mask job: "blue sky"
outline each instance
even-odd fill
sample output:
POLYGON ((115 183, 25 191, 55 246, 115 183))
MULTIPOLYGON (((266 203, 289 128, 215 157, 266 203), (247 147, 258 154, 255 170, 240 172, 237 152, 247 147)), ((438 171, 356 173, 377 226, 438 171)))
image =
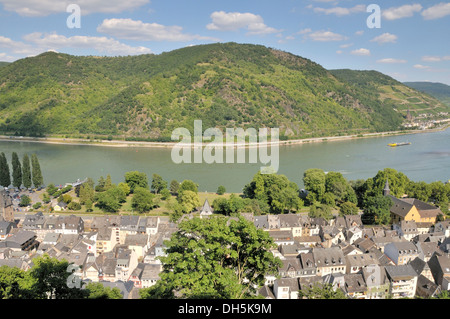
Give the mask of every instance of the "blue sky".
POLYGON ((13 61, 50 50, 76 55, 94 55, 109 56, 159 53, 191 45, 221 42, 231 42, 260 44, 292 53, 313 60, 328 69, 345 68, 364 70, 377 70, 391 76, 400 81, 429 81, 450 84, 450 2, 435 0, 406 1, 309 0, 285 0, 279 1, 257 0, 224 1, 208 0, 41 0, 0 0, 0 61, 13 61), (67 12, 68 4, 77 4, 81 11, 79 28, 70 28, 66 22, 73 12, 67 12), (380 28, 370 28, 366 21, 375 11, 366 11, 370 3, 380 7, 380 28))

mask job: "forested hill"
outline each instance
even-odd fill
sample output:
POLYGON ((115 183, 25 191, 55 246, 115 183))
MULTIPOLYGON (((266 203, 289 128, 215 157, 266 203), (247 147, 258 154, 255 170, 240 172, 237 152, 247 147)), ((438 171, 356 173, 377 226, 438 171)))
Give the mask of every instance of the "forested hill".
POLYGON ((442 83, 426 82, 404 82, 404 84, 414 89, 428 94, 433 96, 441 101, 450 107, 450 86, 442 83))
POLYGON ((35 57, 22 59, 0 68, 0 134, 42 136, 46 135, 91 136, 97 135, 157 140, 170 140, 171 133, 177 126, 192 129, 194 120, 203 119, 203 128, 216 127, 223 129, 227 127, 279 127, 282 135, 296 138, 340 135, 345 134, 395 130, 399 128, 406 114, 405 105, 419 99, 424 109, 435 108, 440 102, 427 95, 416 91, 382 74, 367 72, 354 84, 352 71, 328 71, 313 61, 288 53, 257 45, 227 43, 188 47, 157 55, 115 57, 74 56, 52 52, 47 52, 35 57), (402 91, 402 99, 389 96, 394 92, 402 91))

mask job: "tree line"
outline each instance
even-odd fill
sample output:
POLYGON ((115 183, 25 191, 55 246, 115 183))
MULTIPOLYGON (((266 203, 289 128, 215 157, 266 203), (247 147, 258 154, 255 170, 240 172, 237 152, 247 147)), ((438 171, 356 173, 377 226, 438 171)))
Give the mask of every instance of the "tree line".
POLYGON ((31 158, 25 153, 22 158, 22 162, 21 163, 17 153, 13 151, 11 160, 12 174, 5 154, 2 152, 0 155, 0 185, 6 188, 12 186, 16 188, 24 187, 28 189, 32 187, 38 188, 45 185, 38 158, 36 154, 32 154, 31 158))

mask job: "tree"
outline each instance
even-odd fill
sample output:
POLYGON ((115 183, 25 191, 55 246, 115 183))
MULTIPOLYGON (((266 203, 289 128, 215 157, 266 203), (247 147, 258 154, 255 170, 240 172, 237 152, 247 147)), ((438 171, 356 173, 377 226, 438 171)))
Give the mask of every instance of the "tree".
POLYGON ((51 196, 53 196, 58 190, 58 188, 52 183, 50 183, 47 187, 46 189, 48 194, 51 196))
POLYGON ((393 204, 391 197, 379 195, 377 196, 368 197, 366 201, 363 215, 361 217, 365 224, 369 224, 386 225, 390 223, 391 219, 390 213, 390 209, 393 204))
POLYGON ((123 191, 126 196, 128 196, 130 193, 130 188, 128 184, 123 182, 120 182, 117 186, 123 191))
POLYGON ((184 191, 188 190, 193 192, 198 193, 198 184, 195 183, 191 180, 184 180, 180 185, 178 189, 178 193, 179 195, 184 191))
POLYGON ((132 172, 127 172, 125 175, 125 182, 129 185, 130 189, 130 193, 134 193, 135 188, 138 187, 148 189, 148 179, 146 174, 142 172, 134 171, 130 171, 132 172))
POLYGON ((236 221, 220 216, 208 219, 194 218, 180 223, 179 230, 172 235, 171 240, 166 242, 167 248, 165 257, 160 257, 164 269, 160 274, 161 279, 153 287, 141 290, 141 298, 209 298, 237 299, 254 297, 256 292, 265 282, 265 275, 276 274, 281 265, 281 260, 273 255, 270 250, 277 247, 267 232, 256 228, 254 224, 240 217, 236 221))
POLYGON ((347 201, 350 202, 357 203, 357 199, 356 194, 354 190, 349 183, 343 176, 340 172, 328 172, 325 177, 325 189, 326 193, 330 193, 334 195, 336 203, 332 205, 335 206, 335 204, 341 205, 340 204, 347 201))
POLYGON ((350 215, 357 215, 359 211, 359 209, 354 203, 350 202, 345 202, 341 204, 340 209, 340 214, 341 216, 350 215))
POLYGON ((105 178, 102 176, 100 176, 96 186, 95 187, 95 191, 98 192, 102 192, 106 190, 105 188, 106 182, 105 178))
POLYGON ((34 296, 32 288, 36 281, 31 277, 29 273, 17 267, 1 266, 0 269, 0 299, 33 299, 34 296))
POLYGON ((186 190, 182 192, 181 191, 178 201, 183 207, 183 211, 186 213, 191 213, 195 208, 201 206, 200 201, 197 193, 189 190, 186 190))
POLYGON ((24 154, 22 162, 22 182, 25 188, 31 188, 32 184, 31 173, 30 162, 29 158, 27 154, 24 154))
POLYGON ((132 208, 138 212, 141 213, 147 212, 151 210, 154 206, 154 194, 151 193, 148 189, 137 186, 134 191, 134 192, 131 203, 132 208))
POLYGON ((103 188, 104 191, 106 191, 110 189, 113 185, 111 176, 109 175, 111 174, 108 174, 105 181, 103 188))
MULTIPOLYGON (((121 204, 119 198, 117 198, 114 194, 114 192, 108 191, 104 191, 106 192, 97 193, 96 196, 96 206, 106 212, 117 212, 121 208, 121 204)), ((86 201, 89 203, 90 201, 91 200, 86 201)))
POLYGON ((40 166, 39 161, 36 154, 32 154, 31 158, 32 172, 32 179, 34 186, 34 187, 38 188, 42 186, 43 184, 43 178, 40 166))
POLYGON ((4 187, 8 187, 11 183, 10 172, 6 157, 4 153, 2 152, 0 156, 0 185, 4 187))
POLYGON ((310 194, 309 199, 310 203, 316 201, 321 202, 324 194, 325 194, 326 190, 325 182, 326 178, 325 172, 321 169, 316 169, 312 168, 314 169, 309 169, 304 172, 303 179, 304 184, 306 189, 310 194))
POLYGON ((79 202, 71 201, 68 205, 68 209, 73 211, 77 211, 81 209, 81 204, 79 202))
POLYGON ((21 207, 25 207, 31 204, 31 198, 27 195, 22 195, 20 200, 19 205, 21 207))
POLYGON ((80 203, 80 204, 84 205, 87 201, 91 201, 91 203, 94 201, 95 197, 95 192, 90 183, 83 183, 80 187, 79 195, 80 203))
POLYGON ((161 198, 162 200, 166 200, 170 198, 171 196, 171 192, 166 188, 165 188, 160 192, 161 198))
POLYGON ((162 190, 167 188, 167 183, 161 176, 157 174, 153 174, 152 176, 152 180, 151 189, 157 194, 161 192, 162 190))
POLYGON ((87 297, 89 299, 123 299, 123 295, 122 295, 120 290, 116 287, 112 288, 108 287, 105 287, 102 283, 98 282, 90 282, 85 286, 85 290, 86 290, 88 294, 87 297))
POLYGON ((178 181, 174 180, 173 179, 170 183, 170 192, 174 195, 176 195, 178 192, 180 185, 180 183, 178 181))
POLYGON ((12 155, 12 166, 13 170, 12 175, 13 179, 12 183, 14 187, 20 187, 22 184, 22 170, 20 161, 18 156, 16 152, 13 152, 12 155))
POLYGON ((226 190, 226 188, 222 185, 221 184, 218 188, 216 193, 219 195, 221 195, 225 194, 226 190))
POLYGON ((335 289, 332 284, 316 284, 311 287, 307 287, 299 291, 299 298, 310 299, 347 299, 346 295, 345 295, 344 291, 339 288, 335 289))
POLYGON ((289 212, 293 209, 298 209, 303 205, 303 201, 300 199, 298 187, 295 183, 290 181, 285 175, 271 174, 262 174, 258 172, 250 183, 244 186, 243 192, 245 198, 253 199, 261 203, 264 203, 268 206, 270 213, 277 214, 284 213, 287 209, 289 212))
POLYGON ((316 203, 310 206, 310 208, 309 217, 314 218, 323 218, 327 220, 328 220, 332 219, 333 215, 332 214, 331 207, 325 204, 316 203))
POLYGON ((79 287, 69 285, 70 277, 74 277, 72 269, 76 269, 76 266, 69 267, 71 264, 65 260, 60 260, 49 257, 46 253, 44 255, 33 259, 33 266, 29 271, 32 278, 34 279, 33 292, 35 299, 77 299, 85 297, 85 293, 81 288, 81 282, 79 287))

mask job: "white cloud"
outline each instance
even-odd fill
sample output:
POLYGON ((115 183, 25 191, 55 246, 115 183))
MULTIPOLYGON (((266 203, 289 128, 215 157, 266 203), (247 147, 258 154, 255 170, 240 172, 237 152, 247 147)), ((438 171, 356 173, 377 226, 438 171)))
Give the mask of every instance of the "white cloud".
POLYGON ((425 20, 437 19, 450 15, 450 3, 446 3, 442 2, 429 8, 425 10, 421 13, 425 20))
POLYGON ((344 36, 330 31, 317 31, 309 33, 303 37, 314 41, 323 42, 338 41, 342 41, 347 39, 348 38, 344 36))
POLYGON ((261 16, 250 13, 230 12, 229 13, 222 11, 215 11, 210 16, 213 22, 206 26, 208 30, 225 31, 236 31, 240 29, 246 28, 248 31, 247 35, 263 35, 268 34, 277 33, 281 31, 271 27, 267 26, 261 16))
POLYGON ((312 32, 312 29, 308 28, 304 28, 306 29, 303 29, 297 32, 297 34, 304 35, 302 34, 306 34, 312 32))
POLYGON ((419 12, 422 10, 422 6, 419 4, 414 4, 410 5, 405 5, 398 7, 393 7, 382 11, 382 16, 387 20, 394 20, 413 16, 415 12, 419 12))
POLYGON ((16 60, 16 58, 5 53, 0 53, 0 61, 3 62, 12 62, 16 60))
POLYGON ((361 31, 356 31, 355 34, 356 35, 360 36, 364 34, 364 30, 359 30, 361 31))
POLYGON ((407 61, 402 59, 386 58, 383 59, 377 60, 377 63, 396 64, 399 63, 407 63, 407 61))
POLYGON ((59 35, 55 33, 43 35, 41 32, 35 32, 24 36, 24 40, 32 43, 41 48, 41 51, 48 50, 59 50, 65 48, 77 48, 92 49, 102 53, 114 55, 132 55, 153 53, 150 49, 142 46, 134 47, 125 44, 113 39, 105 37, 83 36, 77 36, 67 37, 63 35, 59 35))
POLYGON ((125 19, 105 19, 97 29, 98 32, 107 34, 117 38, 141 41, 176 41, 183 42, 195 40, 204 40, 219 41, 215 38, 205 37, 183 33, 183 28, 179 26, 166 26, 155 23, 145 23, 139 20, 125 19))
POLYGON ((138 8, 150 2, 149 0, 129 0, 125 1, 121 0, 38 0, 40 1, 32 0, 0 0, 5 10, 15 12, 22 16, 46 16, 51 14, 66 13, 66 9, 69 4, 76 4, 80 6, 81 10, 81 14, 102 13, 117 13, 138 8))
POLYGON ((414 68, 419 69, 427 69, 431 68, 429 66, 425 66, 420 64, 417 64, 413 66, 414 68))
POLYGON ((347 43, 349 44, 344 44, 340 45, 340 48, 347 48, 353 46, 353 43, 347 43))
POLYGON ((450 56, 423 56, 421 59, 422 61, 427 62, 435 62, 448 61, 450 60, 450 56))
POLYGON ((394 43, 396 42, 398 38, 396 35, 389 33, 385 33, 372 39, 371 42, 377 42, 378 44, 389 43, 394 43))
POLYGON ((351 51, 352 56, 353 55, 364 56, 369 56, 371 54, 369 49, 362 48, 355 50, 351 51))
POLYGON ((316 13, 322 13, 328 15, 335 15, 339 17, 349 15, 353 13, 365 12, 366 10, 366 6, 364 5, 357 5, 351 8, 338 7, 328 8, 323 8, 317 7, 312 10, 316 13))
POLYGON ((19 41, 15 41, 11 39, 6 37, 0 36, 0 47, 3 48, 7 49, 8 51, 12 53, 26 56, 35 55, 40 53, 40 51, 32 46, 32 45, 24 43, 19 41))

